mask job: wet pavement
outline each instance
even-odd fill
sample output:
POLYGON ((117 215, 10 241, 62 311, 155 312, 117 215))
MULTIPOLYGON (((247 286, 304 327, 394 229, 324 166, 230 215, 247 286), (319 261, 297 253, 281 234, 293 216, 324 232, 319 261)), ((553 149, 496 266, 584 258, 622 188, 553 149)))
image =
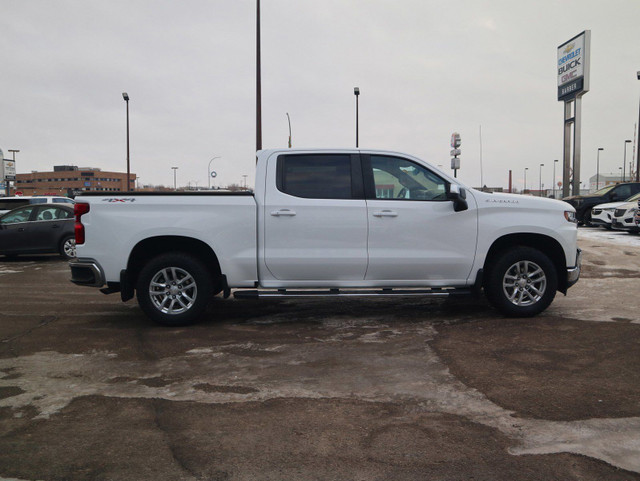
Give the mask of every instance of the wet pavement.
POLYGON ((547 311, 533 319, 510 319, 500 316, 482 299, 341 299, 245 301, 215 299, 203 324, 184 328, 161 328, 147 320, 133 301, 123 304, 117 296, 71 285, 67 263, 47 255, 0 262, 0 480, 162 479, 179 480, 387 480, 640 479, 640 236, 581 228, 580 245, 584 251, 583 279, 564 298, 560 293, 547 311))

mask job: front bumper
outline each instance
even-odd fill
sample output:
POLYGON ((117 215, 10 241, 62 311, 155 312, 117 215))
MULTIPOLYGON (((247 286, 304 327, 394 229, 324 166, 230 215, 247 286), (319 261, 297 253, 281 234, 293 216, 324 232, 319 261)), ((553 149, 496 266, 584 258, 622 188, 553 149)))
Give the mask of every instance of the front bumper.
POLYGON ((81 258, 68 262, 71 270, 71 282, 80 285, 94 287, 102 287, 106 282, 103 270, 94 259, 81 258))
POLYGON ((582 250, 578 248, 576 258, 576 267, 567 268, 567 288, 571 287, 578 281, 580 274, 581 270, 582 254, 582 250))

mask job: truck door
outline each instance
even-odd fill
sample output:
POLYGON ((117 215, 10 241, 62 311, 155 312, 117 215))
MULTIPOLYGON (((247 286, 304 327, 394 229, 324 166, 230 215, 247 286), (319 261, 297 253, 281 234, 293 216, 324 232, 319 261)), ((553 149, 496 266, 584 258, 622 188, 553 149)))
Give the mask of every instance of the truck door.
POLYGON ((473 196, 467 195, 468 211, 454 212, 453 204, 446 196, 446 181, 435 172, 422 165, 405 158, 382 155, 362 155, 368 211, 369 229, 368 248, 369 264, 365 280, 378 281, 406 281, 409 286, 419 281, 429 285, 464 285, 470 273, 475 256, 477 233, 477 209, 473 196))
POLYGON ((321 153, 305 154, 295 153, 271 157, 267 168, 266 189, 263 217, 264 221, 264 258, 267 269, 275 279, 295 281, 363 281, 367 265, 367 212, 363 189, 361 168, 358 154, 321 153))

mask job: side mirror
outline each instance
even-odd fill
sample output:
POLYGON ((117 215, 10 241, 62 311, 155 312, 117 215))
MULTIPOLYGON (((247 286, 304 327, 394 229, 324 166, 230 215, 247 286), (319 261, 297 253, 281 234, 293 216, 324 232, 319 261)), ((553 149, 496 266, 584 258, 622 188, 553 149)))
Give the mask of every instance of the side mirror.
POLYGON ((458 212, 463 211, 468 209, 468 205, 466 199, 466 191, 456 184, 447 184, 447 192, 446 190, 447 199, 453 201, 454 212, 458 212))

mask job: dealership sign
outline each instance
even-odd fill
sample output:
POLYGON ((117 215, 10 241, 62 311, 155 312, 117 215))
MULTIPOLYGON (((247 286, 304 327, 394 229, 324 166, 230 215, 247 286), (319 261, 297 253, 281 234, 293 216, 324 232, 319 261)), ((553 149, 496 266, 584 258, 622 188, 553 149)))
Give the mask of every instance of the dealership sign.
POLYGON ((559 46, 557 50, 557 72, 558 100, 569 101, 589 91, 589 71, 590 49, 590 30, 586 30, 570 40, 559 46))
POLYGON ((15 181, 16 175, 15 162, 9 159, 3 159, 2 166, 3 167, 1 176, 3 180, 15 181))

